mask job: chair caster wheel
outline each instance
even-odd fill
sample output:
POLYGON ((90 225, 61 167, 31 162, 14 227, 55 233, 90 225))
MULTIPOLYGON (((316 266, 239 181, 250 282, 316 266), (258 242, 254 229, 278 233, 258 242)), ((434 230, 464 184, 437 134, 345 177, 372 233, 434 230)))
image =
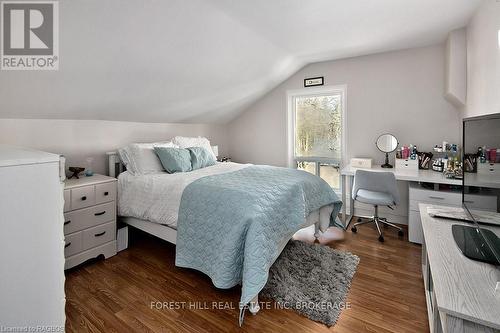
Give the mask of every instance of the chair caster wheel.
POLYGON ((378 239, 380 242, 384 242, 384 238, 382 235, 378 237, 378 239))
POLYGON ((354 234, 355 233, 357 232, 357 228, 356 227, 352 227, 351 230, 354 234))
POLYGON ((358 217, 357 222, 361 222, 362 220, 363 219, 359 218, 358 217))
POLYGON ((404 232, 401 230, 398 231, 398 236, 402 236, 400 237, 404 236, 404 232))

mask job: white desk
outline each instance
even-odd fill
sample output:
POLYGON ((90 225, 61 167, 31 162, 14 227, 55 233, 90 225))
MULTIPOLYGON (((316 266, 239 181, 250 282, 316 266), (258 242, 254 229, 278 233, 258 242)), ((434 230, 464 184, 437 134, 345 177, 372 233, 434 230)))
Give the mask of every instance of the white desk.
MULTIPOLYGON (((429 170, 418 170, 418 172, 400 171, 396 171, 394 168, 390 169, 381 168, 380 165, 372 168, 363 170, 379 172, 393 172, 397 180, 413 182, 424 182, 438 184, 458 185, 462 185, 462 180, 452 179, 446 178, 442 173, 429 170)), ((347 227, 354 213, 354 201, 352 198, 351 193, 355 171, 359 169, 349 165, 341 170, 342 202, 344 203, 342 207, 342 224, 347 227), (349 189, 349 215, 346 211, 347 193, 346 189, 347 187, 348 177, 350 182, 349 189)))

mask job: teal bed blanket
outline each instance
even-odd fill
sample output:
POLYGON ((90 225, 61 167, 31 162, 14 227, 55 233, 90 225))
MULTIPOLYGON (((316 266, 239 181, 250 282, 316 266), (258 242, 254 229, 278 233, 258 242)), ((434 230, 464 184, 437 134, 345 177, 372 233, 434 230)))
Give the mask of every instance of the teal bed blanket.
POLYGON ((322 179, 304 171, 292 169, 267 166, 250 166, 237 171, 200 178, 187 186, 182 195, 177 226, 176 265, 182 267, 196 269, 208 275, 217 288, 228 289, 238 284, 242 285, 240 309, 244 308, 261 290, 267 282, 269 269, 281 252, 280 244, 291 238, 296 231, 300 229, 309 213, 326 205, 335 205, 329 224, 333 224, 342 204, 330 186, 322 179))

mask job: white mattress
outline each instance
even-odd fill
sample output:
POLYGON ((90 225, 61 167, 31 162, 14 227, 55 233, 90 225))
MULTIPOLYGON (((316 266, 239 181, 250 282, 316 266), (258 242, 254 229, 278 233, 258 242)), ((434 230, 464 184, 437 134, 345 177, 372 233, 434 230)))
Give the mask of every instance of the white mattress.
MULTIPOLYGON (((134 176, 128 172, 121 173, 118 178, 118 215, 122 216, 133 217, 144 220, 165 225, 175 229, 177 225, 178 215, 182 194, 185 188, 192 182, 202 177, 212 175, 235 171, 248 167, 251 164, 225 163, 217 163, 216 165, 184 173, 169 174, 164 172, 151 174, 134 176)), ((305 227, 316 223, 321 230, 325 231, 328 227, 333 206, 326 206, 318 210, 311 213, 305 220, 305 227)))

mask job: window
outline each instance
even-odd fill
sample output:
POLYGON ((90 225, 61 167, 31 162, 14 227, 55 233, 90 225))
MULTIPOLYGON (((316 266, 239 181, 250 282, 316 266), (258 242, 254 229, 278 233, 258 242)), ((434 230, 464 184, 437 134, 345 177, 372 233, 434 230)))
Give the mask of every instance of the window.
POLYGON ((318 175, 326 181, 335 189, 340 190, 340 175, 339 171, 344 153, 345 142, 344 123, 344 105, 345 87, 322 87, 318 89, 308 88, 288 93, 288 127, 289 165, 318 175))

